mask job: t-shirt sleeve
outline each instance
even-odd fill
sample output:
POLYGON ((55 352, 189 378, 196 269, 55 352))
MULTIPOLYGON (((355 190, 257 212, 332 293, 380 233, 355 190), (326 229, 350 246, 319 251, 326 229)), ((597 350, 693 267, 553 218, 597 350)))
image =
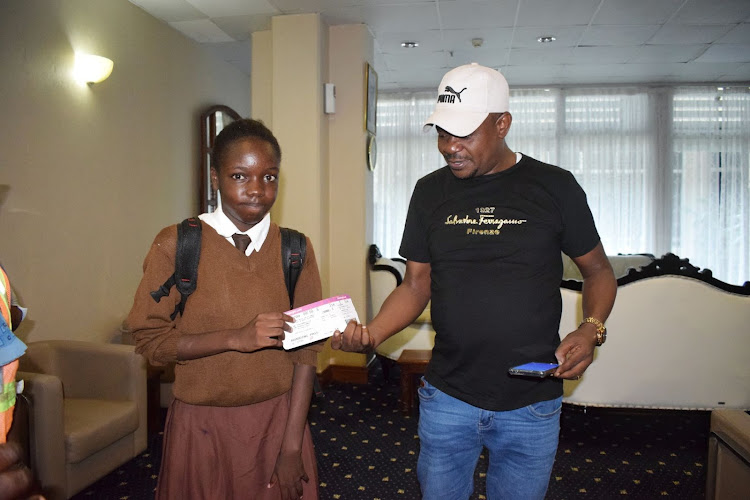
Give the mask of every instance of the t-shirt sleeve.
POLYGON ((563 229, 561 241, 561 248, 564 253, 572 258, 581 256, 589 252, 598 244, 600 240, 585 192, 575 178, 572 173, 567 172, 565 185, 565 189, 562 191, 561 208, 563 223, 563 229))
POLYGON ((423 195, 423 191, 422 181, 418 181, 411 198, 407 214, 402 240, 399 251, 400 255, 404 258, 411 261, 425 263, 430 262, 430 256, 427 237, 428 226, 426 213, 422 201, 423 195))

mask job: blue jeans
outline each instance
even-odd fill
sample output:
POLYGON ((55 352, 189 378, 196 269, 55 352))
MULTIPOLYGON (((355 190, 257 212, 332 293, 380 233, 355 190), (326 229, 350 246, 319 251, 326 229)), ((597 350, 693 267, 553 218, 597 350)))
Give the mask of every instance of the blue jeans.
POLYGON ((537 403, 512 411, 491 411, 478 408, 448 395, 431 385, 424 378, 418 391, 420 402, 419 432, 420 444, 417 472, 424 500, 466 500, 473 492, 473 475, 483 446, 489 450, 489 461, 486 482, 487 499, 492 500, 508 499, 521 500, 543 499, 546 492, 558 444, 560 415, 562 398, 537 403))

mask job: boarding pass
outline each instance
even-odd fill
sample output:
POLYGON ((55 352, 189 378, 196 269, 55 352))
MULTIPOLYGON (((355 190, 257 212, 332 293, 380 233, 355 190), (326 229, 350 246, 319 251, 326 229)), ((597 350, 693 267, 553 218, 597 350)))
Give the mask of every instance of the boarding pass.
POLYGON ((359 322, 359 318, 349 295, 343 294, 325 299, 285 312, 296 320, 288 325, 292 328, 292 332, 285 332, 285 338, 283 342, 284 349, 289 350, 332 336, 335 329, 343 332, 350 319, 359 322))

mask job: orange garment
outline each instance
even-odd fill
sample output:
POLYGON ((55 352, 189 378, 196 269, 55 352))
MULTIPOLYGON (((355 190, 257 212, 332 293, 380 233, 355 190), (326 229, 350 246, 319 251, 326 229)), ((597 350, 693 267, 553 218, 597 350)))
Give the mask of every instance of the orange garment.
POLYGON ((0 434, 0 443, 5 443, 7 435, 13 422, 13 415, 15 404, 15 391, 16 381, 15 377, 20 362, 16 359, 2 367, 2 373, 3 393, 0 398, 3 398, 3 406, 7 407, 0 415, 0 426, 2 426, 2 431, 0 434))
MULTIPOLYGON (((2 385, 0 393, 0 431, 0 443, 5 443, 8 432, 12 424, 16 393, 15 386, 15 377, 19 363, 17 359, 2 366, 2 385)), ((10 329, 12 329, 12 323, 10 311, 11 297, 11 290, 8 278, 3 269, 0 267, 0 278, 3 292, 0 296, 0 314, 10 329)))

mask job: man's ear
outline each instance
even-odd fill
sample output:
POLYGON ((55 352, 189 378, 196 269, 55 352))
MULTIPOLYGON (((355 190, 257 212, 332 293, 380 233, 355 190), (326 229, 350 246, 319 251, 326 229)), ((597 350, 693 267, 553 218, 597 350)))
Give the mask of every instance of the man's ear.
POLYGON ((512 116, 510 112, 505 112, 500 115, 496 122, 496 128, 499 138, 504 139, 508 133, 510 129, 512 121, 512 116))

